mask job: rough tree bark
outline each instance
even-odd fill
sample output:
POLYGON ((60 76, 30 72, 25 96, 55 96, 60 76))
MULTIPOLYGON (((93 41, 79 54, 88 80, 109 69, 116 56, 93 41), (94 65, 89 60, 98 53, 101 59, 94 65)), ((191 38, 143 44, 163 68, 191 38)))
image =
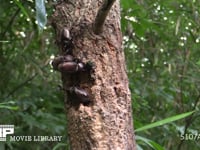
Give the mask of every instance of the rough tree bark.
MULTIPOLYGON (((69 1, 63 1, 55 5, 55 11, 52 17, 52 24, 56 31, 56 39, 58 46, 60 49, 60 55, 64 55, 62 49, 61 33, 64 27, 70 31, 74 47, 73 48, 73 56, 86 63, 88 61, 92 62, 96 65, 94 71, 90 73, 92 77, 83 77, 84 78, 91 78, 94 80, 86 79, 82 79, 82 73, 77 72, 73 74, 62 73, 63 88, 66 89, 70 86, 77 85, 89 93, 89 95, 91 102, 86 105, 81 103, 74 105, 70 102, 79 101, 69 96, 69 92, 65 91, 65 104, 68 126, 68 131, 71 149, 76 150, 88 150, 92 149, 101 150, 105 150, 109 149, 114 150, 135 150, 136 148, 135 140, 134 136, 132 115, 131 108, 131 97, 128 85, 128 80, 125 67, 124 53, 122 49, 122 37, 120 29, 120 4, 119 0, 116 0, 108 13, 103 28, 95 29, 95 19, 98 9, 101 8, 103 1, 101 0, 96 1, 90 0, 71 0, 69 1)), ((102 9, 102 11, 108 11, 103 9, 102 9)))

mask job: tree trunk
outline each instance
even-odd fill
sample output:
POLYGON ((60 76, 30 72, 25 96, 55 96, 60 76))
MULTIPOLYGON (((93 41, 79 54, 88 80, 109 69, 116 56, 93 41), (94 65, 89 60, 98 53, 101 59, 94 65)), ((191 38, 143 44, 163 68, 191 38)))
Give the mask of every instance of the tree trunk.
POLYGON ((114 150, 135 150, 136 148, 135 140, 134 136, 132 115, 131 108, 131 97, 128 85, 128 80, 125 67, 124 53, 122 49, 122 37, 120 29, 120 4, 119 0, 114 3, 107 17, 101 34, 99 35, 94 34, 93 27, 94 22, 98 9, 102 4, 102 0, 95 1, 91 0, 70 0, 70 2, 66 1, 60 3, 55 6, 55 11, 52 17, 52 24, 56 31, 56 40, 60 50, 60 55, 65 55, 63 51, 62 40, 63 28, 68 29, 71 35, 73 45, 72 54, 79 62, 80 60, 85 63, 89 61, 94 64, 93 69, 89 71, 89 75, 77 70, 71 73, 62 72, 63 89, 65 90, 65 105, 67 118, 69 139, 70 139, 70 147, 74 150, 88 150, 92 149, 101 150, 105 150, 109 149, 114 150), (88 92, 90 100, 85 103, 79 100, 77 100, 82 98, 76 96, 74 97, 69 95, 75 91, 66 90, 70 87, 74 87, 77 86, 81 88, 83 93, 88 92))

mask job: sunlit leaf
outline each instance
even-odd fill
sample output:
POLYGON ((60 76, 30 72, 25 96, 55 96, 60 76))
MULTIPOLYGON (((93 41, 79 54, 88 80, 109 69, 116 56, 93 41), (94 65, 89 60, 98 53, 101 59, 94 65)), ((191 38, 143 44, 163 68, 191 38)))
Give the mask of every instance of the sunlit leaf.
POLYGON ((182 119, 189 116, 194 113, 194 111, 190 111, 192 112, 189 112, 181 114, 167 118, 160 121, 155 122, 144 126, 135 130, 135 132, 143 131, 149 129, 163 125, 177 120, 182 119))
POLYGON ((177 35, 179 31, 181 19, 179 16, 176 23, 175 34, 176 35, 177 35))
POLYGON ((4 102, 0 103, 0 109, 5 109, 14 110, 18 110, 19 108, 20 107, 16 106, 16 102, 14 101, 6 101, 8 102, 4 102), (14 106, 13 107, 13 105, 14 105, 14 106))
POLYGON ((145 143, 155 150, 164 150, 164 148, 160 145, 153 141, 146 138, 140 136, 136 136, 136 140, 139 140, 145 143))
POLYGON ((0 109, 5 109, 14 110, 18 110, 20 108, 18 106, 14 106, 2 105, 0 103, 0 109))
POLYGON ((28 18, 30 18, 26 10, 23 6, 19 0, 14 0, 15 4, 19 7, 24 15, 28 18))

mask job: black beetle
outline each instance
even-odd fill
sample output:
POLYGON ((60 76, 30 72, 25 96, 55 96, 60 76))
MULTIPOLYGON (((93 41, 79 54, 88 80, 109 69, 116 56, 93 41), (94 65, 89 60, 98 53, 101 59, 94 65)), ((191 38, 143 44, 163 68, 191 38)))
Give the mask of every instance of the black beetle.
POLYGON ((58 66, 58 70, 61 72, 74 73, 81 71, 85 71, 85 64, 81 62, 78 63, 74 62, 63 62, 64 63, 60 63, 58 66))
POLYGON ((58 70, 58 65, 64 62, 73 62, 74 60, 73 56, 69 55, 65 55, 67 56, 59 56, 53 59, 55 60, 52 61, 52 65, 54 70, 58 70))
POLYGON ((69 92, 74 98, 79 100, 80 102, 84 104, 87 104, 92 101, 90 99, 89 96, 89 95, 87 91, 79 87, 70 87, 68 91, 69 91, 69 92))
POLYGON ((72 54, 72 50, 74 47, 71 36, 69 30, 65 27, 64 27, 61 34, 61 38, 62 50, 65 54, 72 54))
POLYGON ((71 40, 72 39, 69 31, 65 26, 62 31, 62 38, 61 36, 62 40, 71 40))

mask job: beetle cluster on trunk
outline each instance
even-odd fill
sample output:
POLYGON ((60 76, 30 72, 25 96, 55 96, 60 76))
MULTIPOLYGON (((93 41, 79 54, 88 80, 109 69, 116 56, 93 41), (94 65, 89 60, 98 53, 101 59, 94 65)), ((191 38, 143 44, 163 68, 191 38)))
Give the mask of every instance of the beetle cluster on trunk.
POLYGON ((74 82, 73 85, 63 89, 69 94, 70 99, 73 99, 80 104, 81 103, 85 105, 88 105, 91 101, 91 99, 89 93, 84 89, 78 86, 81 78, 82 73, 89 73, 89 75, 94 68, 93 62, 92 64, 89 60, 89 62, 85 63, 78 59, 73 56, 73 49, 74 47, 73 42, 68 29, 64 28, 63 29, 61 35, 61 40, 60 44, 61 44, 62 55, 55 58, 54 59, 52 62, 53 69, 60 72, 64 75, 71 75, 71 77, 76 78, 73 82, 74 82))

